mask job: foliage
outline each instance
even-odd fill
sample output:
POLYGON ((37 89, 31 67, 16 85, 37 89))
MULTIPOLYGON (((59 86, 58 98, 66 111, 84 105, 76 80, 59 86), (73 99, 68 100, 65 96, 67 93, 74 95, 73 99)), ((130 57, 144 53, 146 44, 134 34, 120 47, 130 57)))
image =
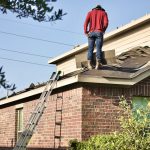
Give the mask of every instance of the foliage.
POLYGON ((131 109, 129 105, 127 105, 126 101, 122 101, 120 105, 123 109, 124 110, 122 115, 120 119, 121 129, 121 131, 120 132, 116 132, 112 134, 108 135, 99 135, 92 137, 88 140, 87 141, 79 142, 76 140, 70 142, 70 149, 73 150, 150 150, 150 108, 147 107, 146 109, 142 108, 135 109, 131 109))
MULTIPOLYGON (((24 17, 31 17, 35 20, 38 20, 39 22, 44 21, 51 21, 60 20, 63 18, 61 17, 67 14, 62 12, 64 11, 61 9, 58 10, 53 12, 54 7, 53 6, 49 6, 46 0, 0 0, 0 11, 3 13, 7 13, 8 10, 12 12, 17 14, 17 17, 21 18, 24 17), (52 15, 48 15, 51 13, 53 13, 52 15)), ((51 2, 55 2, 58 0, 51 0, 51 2)))
POLYGON ((2 69, 4 68, 0 67, 0 88, 3 87, 4 89, 8 89, 9 90, 14 91, 16 88, 15 84, 8 84, 5 77, 5 72, 2 71, 2 69))

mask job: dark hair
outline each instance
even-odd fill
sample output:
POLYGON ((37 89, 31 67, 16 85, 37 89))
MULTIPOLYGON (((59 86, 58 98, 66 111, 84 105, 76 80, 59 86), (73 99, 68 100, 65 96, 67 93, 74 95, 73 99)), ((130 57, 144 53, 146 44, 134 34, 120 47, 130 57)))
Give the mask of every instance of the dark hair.
POLYGON ((101 5, 98 5, 94 8, 97 9, 101 9, 102 8, 101 5))
POLYGON ((103 9, 101 5, 97 5, 96 7, 91 10, 97 9, 100 10, 105 11, 104 7, 103 9))

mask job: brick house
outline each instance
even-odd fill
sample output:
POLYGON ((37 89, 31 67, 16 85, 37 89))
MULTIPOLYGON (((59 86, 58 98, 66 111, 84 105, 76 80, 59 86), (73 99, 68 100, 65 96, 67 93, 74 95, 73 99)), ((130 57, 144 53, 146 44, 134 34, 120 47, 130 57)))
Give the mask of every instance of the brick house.
MULTIPOLYGON (((115 30, 105 35, 103 48, 105 60, 104 66, 99 70, 84 70, 87 64, 86 65, 87 44, 76 47, 70 51, 53 59, 49 60, 49 64, 55 64, 57 69, 62 71, 61 77, 54 89, 52 94, 47 101, 47 107, 44 112, 29 143, 28 148, 39 150, 53 149, 59 146, 63 148, 68 147, 68 142, 72 139, 84 140, 89 138, 90 136, 98 134, 106 134, 119 129, 119 121, 113 116, 118 116, 119 106, 118 108, 119 96, 123 95, 127 100, 136 103, 140 101, 150 101, 150 62, 149 64, 150 56, 150 14, 149 14, 115 30), (56 102, 62 110, 61 113, 56 111, 56 102), (57 121, 61 121, 61 125, 57 125, 57 121)), ((12 149, 19 135, 22 131, 30 115, 38 101, 38 99, 44 88, 45 84, 35 85, 31 83, 30 87, 11 95, 7 98, 2 98, 0 101, 0 150, 5 150, 12 149)))

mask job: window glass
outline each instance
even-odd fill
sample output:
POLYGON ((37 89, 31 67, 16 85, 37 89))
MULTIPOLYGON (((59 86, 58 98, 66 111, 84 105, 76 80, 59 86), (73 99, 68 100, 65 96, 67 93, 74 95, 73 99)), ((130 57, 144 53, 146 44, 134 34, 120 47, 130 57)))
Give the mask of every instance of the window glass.
MULTIPOLYGON (((140 115, 138 113, 138 109, 142 110, 143 111, 147 111, 145 110, 150 108, 150 97, 134 97, 132 101, 132 105, 133 115, 138 119, 143 119, 138 117, 142 115, 140 115)), ((150 118, 150 114, 147 114, 147 117, 150 118)))
POLYGON ((17 118, 16 117, 17 121, 17 141, 19 137, 23 130, 23 108, 20 108, 16 110, 16 114, 17 118))

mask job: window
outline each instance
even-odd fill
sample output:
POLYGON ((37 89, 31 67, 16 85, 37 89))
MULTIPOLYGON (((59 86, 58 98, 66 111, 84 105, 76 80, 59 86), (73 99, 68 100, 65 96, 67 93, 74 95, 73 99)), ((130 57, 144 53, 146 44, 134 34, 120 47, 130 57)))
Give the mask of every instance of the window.
POLYGON ((16 109, 16 130, 17 128, 16 132, 17 130, 16 136, 17 134, 17 141, 19 137, 23 130, 23 108, 18 108, 20 109, 16 109))
POLYGON ((135 120, 136 118, 136 122, 137 121, 141 124, 142 122, 141 130, 139 130, 139 128, 137 129, 141 132, 138 132, 143 136, 145 137, 146 136, 150 133, 150 123, 149 125, 150 117, 150 97, 134 97, 132 102, 133 112, 133 116, 135 120))
MULTIPOLYGON (((150 97, 134 97, 132 102, 133 114, 133 116, 134 114, 137 119, 138 117, 138 112, 136 110, 140 109, 145 110, 148 108, 149 111, 150 105, 150 97)), ((150 114, 148 114, 147 116, 149 119, 150 115, 150 114)))
POLYGON ((137 108, 135 109, 141 108, 145 109, 145 108, 150 106, 150 97, 134 97, 132 103, 133 109, 134 109, 137 108))

